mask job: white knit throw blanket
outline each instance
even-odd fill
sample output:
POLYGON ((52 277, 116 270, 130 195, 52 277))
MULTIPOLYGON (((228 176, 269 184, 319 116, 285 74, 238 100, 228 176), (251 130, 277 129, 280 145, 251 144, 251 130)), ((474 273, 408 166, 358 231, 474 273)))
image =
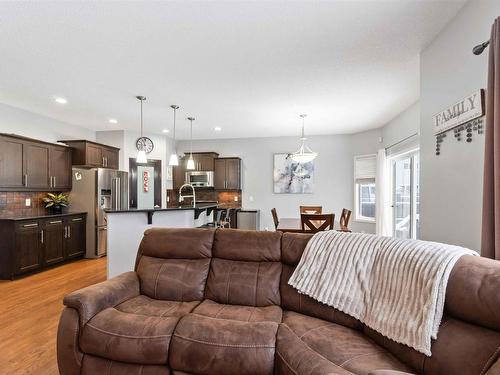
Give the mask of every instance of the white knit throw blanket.
POLYGON ((426 241, 403 240, 366 234, 326 231, 315 234, 308 243, 299 263, 288 283, 300 292, 356 318, 374 330, 395 341, 409 346, 431 357, 431 338, 436 339, 443 313, 446 289, 450 273, 457 260, 463 255, 479 255, 474 251, 461 247, 426 241))

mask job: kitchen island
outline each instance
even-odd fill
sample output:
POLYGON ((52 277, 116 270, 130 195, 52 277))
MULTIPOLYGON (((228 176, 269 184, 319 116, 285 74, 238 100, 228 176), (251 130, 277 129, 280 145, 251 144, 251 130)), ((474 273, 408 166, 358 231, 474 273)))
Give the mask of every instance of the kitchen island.
POLYGON ((108 259, 107 266, 107 275, 109 279, 121 273, 134 270, 137 251, 145 230, 154 227, 187 228, 201 227, 213 221, 212 217, 214 209, 217 208, 217 203, 212 203, 198 203, 195 207, 191 206, 183 206, 166 208, 150 209, 139 209, 105 210, 107 218, 107 255, 108 259))

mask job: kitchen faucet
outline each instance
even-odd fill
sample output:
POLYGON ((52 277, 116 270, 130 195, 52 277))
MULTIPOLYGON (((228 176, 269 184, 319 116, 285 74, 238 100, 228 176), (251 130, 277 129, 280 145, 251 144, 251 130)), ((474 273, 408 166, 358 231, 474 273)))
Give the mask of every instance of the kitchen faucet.
POLYGON ((179 203, 181 203, 184 199, 185 198, 193 198, 193 209, 195 206, 196 201, 195 194, 195 189, 193 185, 185 183, 187 184, 183 184, 179 189, 179 203), (192 195, 187 195, 183 196, 182 193, 182 189, 186 187, 190 187, 192 190, 192 195))

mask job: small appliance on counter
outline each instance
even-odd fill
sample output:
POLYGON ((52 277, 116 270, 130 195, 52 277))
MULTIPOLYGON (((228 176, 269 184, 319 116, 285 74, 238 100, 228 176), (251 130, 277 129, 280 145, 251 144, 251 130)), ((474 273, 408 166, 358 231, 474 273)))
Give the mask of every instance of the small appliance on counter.
POLYGON ((237 211, 237 225, 238 229, 251 230, 260 230, 260 210, 247 210, 241 209, 237 211))
POLYGON ((99 168, 89 169, 73 168, 72 173, 73 186, 70 196, 72 209, 87 212, 87 232, 86 236, 87 240, 86 258, 94 258, 106 255, 107 249, 107 226, 105 209, 112 209, 117 210, 124 209, 128 209, 129 196, 128 179, 128 173, 115 170, 99 168))

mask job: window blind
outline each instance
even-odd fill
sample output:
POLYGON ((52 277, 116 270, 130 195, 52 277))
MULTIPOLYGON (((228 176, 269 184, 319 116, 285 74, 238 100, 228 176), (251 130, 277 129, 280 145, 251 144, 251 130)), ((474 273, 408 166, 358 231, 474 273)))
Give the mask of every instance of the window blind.
POLYGON ((354 162, 354 177, 355 181, 359 182, 363 180, 375 180, 376 174, 376 155, 366 155, 362 156, 356 156, 354 162))

